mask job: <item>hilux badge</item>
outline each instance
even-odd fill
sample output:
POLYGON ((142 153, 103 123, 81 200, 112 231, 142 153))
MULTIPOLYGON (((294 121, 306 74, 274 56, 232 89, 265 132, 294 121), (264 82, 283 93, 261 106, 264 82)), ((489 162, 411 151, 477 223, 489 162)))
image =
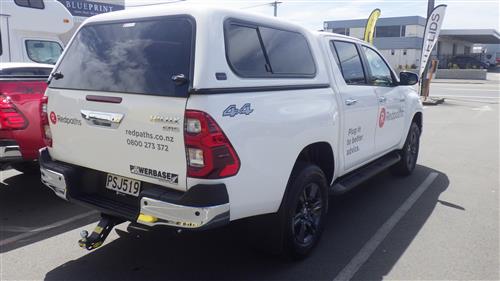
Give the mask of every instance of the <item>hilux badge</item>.
POLYGON ((172 124, 179 124, 180 120, 180 117, 158 116, 160 115, 151 115, 150 117, 150 121, 153 122, 158 122, 172 124))

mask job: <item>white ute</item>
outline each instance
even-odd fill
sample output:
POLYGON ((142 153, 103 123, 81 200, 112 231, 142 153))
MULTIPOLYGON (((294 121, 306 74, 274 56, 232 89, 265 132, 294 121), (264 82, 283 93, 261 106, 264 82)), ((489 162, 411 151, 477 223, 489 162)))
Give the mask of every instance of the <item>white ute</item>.
POLYGON ((298 25, 279 19, 233 10, 178 4, 140 8, 98 15, 85 21, 55 66, 42 108, 43 131, 47 146, 40 154, 42 181, 60 197, 99 210, 103 220, 90 236, 84 234, 79 244, 89 250, 100 246, 113 226, 124 221, 149 226, 168 226, 184 229, 206 229, 249 217, 271 219, 277 250, 297 258, 306 256, 317 243, 325 224, 329 195, 346 192, 368 178, 387 168, 401 175, 408 175, 415 169, 422 126, 422 106, 413 85, 417 83, 418 75, 407 72, 396 74, 373 46, 354 38, 328 33, 309 31, 298 25))

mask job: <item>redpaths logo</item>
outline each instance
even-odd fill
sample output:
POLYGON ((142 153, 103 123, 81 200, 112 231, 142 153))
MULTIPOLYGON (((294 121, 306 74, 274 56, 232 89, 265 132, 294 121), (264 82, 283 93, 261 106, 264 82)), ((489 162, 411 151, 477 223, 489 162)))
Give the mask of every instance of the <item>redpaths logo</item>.
POLYGON ((51 123, 55 125, 57 122, 57 118, 55 113, 53 112, 51 112, 50 115, 50 121, 53 122, 51 123))
POLYGON ((380 128, 382 128, 384 125, 386 118, 386 112, 385 108, 382 108, 379 115, 379 121, 378 123, 380 128))

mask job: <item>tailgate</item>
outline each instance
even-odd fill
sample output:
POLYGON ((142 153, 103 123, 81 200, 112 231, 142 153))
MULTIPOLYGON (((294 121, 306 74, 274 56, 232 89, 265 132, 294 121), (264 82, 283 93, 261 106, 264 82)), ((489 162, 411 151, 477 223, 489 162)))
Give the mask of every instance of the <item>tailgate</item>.
POLYGON ((48 89, 47 94, 49 98, 48 109, 53 140, 53 146, 50 150, 51 156, 56 160, 114 174, 162 185, 181 190, 186 190, 186 161, 183 132, 184 113, 186 98, 181 98, 111 93, 107 93, 106 97, 112 97, 123 98, 119 104, 91 101, 87 101, 87 97, 97 96, 103 93, 73 90, 48 89))
POLYGON ((183 133, 184 113, 193 69, 192 62, 194 47, 194 24, 188 16, 168 16, 149 20, 125 20, 88 24, 82 27, 72 40, 53 76, 48 91, 48 111, 53 142, 53 147, 49 150, 52 157, 60 161, 186 191, 186 158, 183 133))

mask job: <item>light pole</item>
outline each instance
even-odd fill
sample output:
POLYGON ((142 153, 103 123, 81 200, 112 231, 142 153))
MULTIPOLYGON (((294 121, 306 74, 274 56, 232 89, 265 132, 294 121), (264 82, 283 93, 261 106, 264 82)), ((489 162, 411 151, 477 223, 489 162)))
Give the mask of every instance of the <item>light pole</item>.
POLYGON ((269 4, 272 5, 274 8, 274 17, 277 17, 277 12, 278 4, 279 4, 283 3, 279 1, 275 1, 269 4))
POLYGON ((430 16, 435 5, 435 1, 433 0, 428 0, 427 16, 428 17, 430 16))

